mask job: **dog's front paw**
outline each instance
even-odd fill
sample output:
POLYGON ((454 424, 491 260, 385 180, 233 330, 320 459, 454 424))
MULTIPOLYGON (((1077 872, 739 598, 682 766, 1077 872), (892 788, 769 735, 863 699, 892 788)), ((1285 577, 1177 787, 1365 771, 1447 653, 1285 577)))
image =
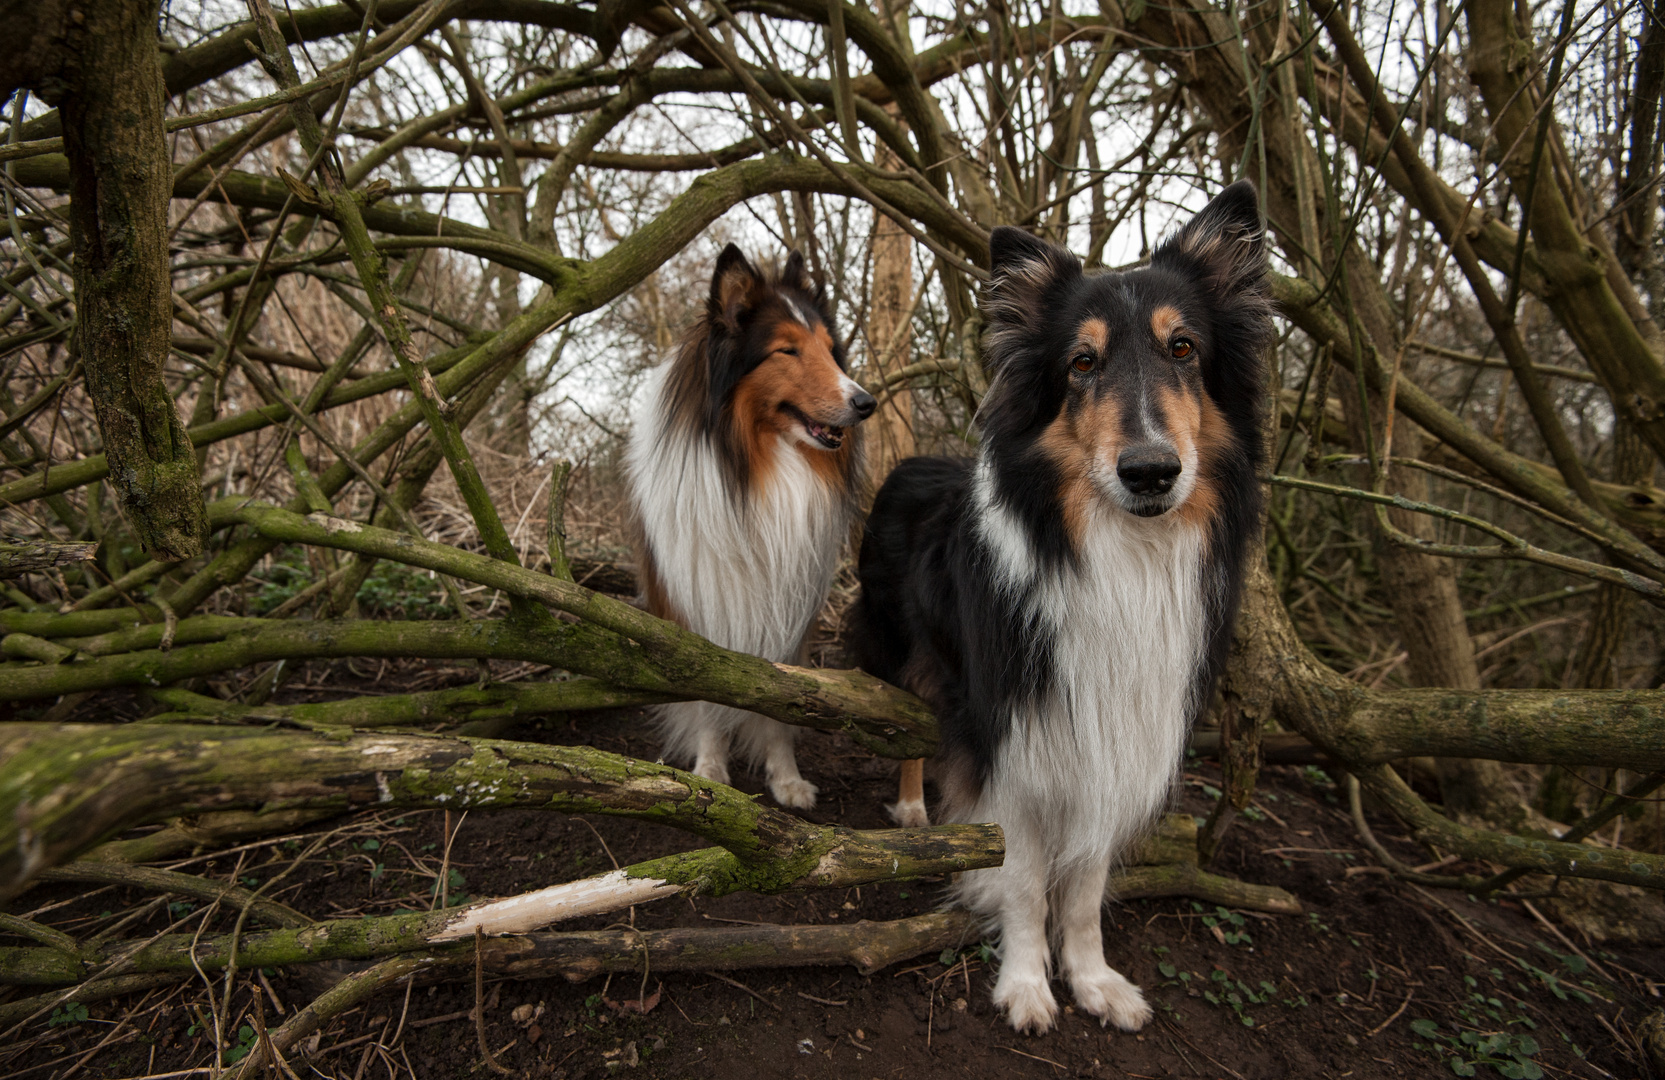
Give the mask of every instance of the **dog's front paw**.
POLYGON ((887 814, 894 823, 901 827, 927 827, 930 823, 927 811, 923 801, 908 800, 886 805, 887 814))
POLYGON ((771 795, 782 806, 794 809, 805 810, 814 809, 819 788, 815 784, 798 777, 770 782, 769 786, 771 795))
POLYGON ((1038 1035, 1046 1033, 1054 1024, 1057 1013, 1056 1001, 1045 979, 1009 978, 1003 974, 997 981, 993 996, 994 1004, 1005 1012, 1012 1027, 1018 1032, 1038 1035))
POLYGON ((1138 987, 1106 965, 1103 970, 1089 975, 1071 976, 1071 987, 1076 1004, 1086 1012, 1098 1018, 1102 1025, 1114 1024, 1122 1030, 1131 1032, 1141 1029, 1152 1017, 1153 1013, 1138 987))

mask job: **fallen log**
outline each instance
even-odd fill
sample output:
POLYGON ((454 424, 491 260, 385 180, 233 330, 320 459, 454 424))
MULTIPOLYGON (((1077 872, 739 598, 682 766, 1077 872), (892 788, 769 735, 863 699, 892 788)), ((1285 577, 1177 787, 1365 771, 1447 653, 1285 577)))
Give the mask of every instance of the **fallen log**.
POLYGON ((462 942, 470 951, 477 931, 490 937, 525 935, 557 923, 610 912, 685 893, 718 896, 744 890, 772 893, 798 888, 851 887, 997 865, 1003 859, 1003 840, 997 826, 948 826, 926 829, 860 831, 805 825, 804 834, 824 829, 831 834, 819 844, 806 834, 800 860, 761 873, 724 848, 710 848, 674 855, 508 898, 492 899, 435 911, 331 920, 261 931, 213 935, 197 933, 162 934, 137 946, 122 942, 90 953, 42 946, 0 947, 0 985, 66 985, 84 980, 118 957, 123 973, 140 974, 222 970, 233 963, 241 969, 323 961, 378 959, 462 942))
MULTIPOLYGON (((171 934, 140 943, 112 943, 91 954, 50 947, 0 948, 0 985, 68 985, 93 977, 113 957, 119 957, 123 974, 154 975, 223 969, 233 961, 241 969, 332 960, 360 961, 419 954, 426 959, 399 969, 409 972, 460 957, 472 963, 474 934, 485 933, 491 971, 522 976, 559 974, 575 982, 599 974, 640 969, 644 955, 652 971, 824 964, 849 961, 869 969, 926 950, 915 931, 929 924, 932 943, 951 927, 967 932, 971 924, 963 913, 940 913, 911 921, 736 931, 701 928, 634 933, 537 933, 547 925, 691 892, 717 896, 749 887, 771 892, 806 887, 843 887, 998 864, 1004 844, 995 826, 954 826, 931 829, 856 831, 833 828, 837 839, 821 853, 805 876, 758 887, 732 853, 719 847, 688 852, 506 898, 483 900, 442 910, 308 923, 279 908, 276 929, 232 935, 171 934)), ((1224 906, 1288 914, 1300 913, 1300 903, 1283 889, 1238 881, 1202 870, 1197 866, 1196 822, 1189 814, 1170 814, 1109 878, 1108 893, 1119 900, 1185 896, 1224 906)), ((152 875, 147 880, 116 878, 126 883, 202 896, 223 892, 231 909, 262 902, 241 890, 202 880, 181 887, 183 875, 140 868, 115 868, 79 862, 47 875, 66 880, 113 880, 112 873, 152 875)), ((828 827, 802 825, 805 833, 828 827)))
MULTIPOLYGON (((62 863, 125 828, 186 814, 243 809, 322 810, 341 812, 357 808, 478 808, 517 806, 629 816, 676 827, 721 845, 736 857, 732 866, 707 868, 718 877, 729 875, 739 887, 768 891, 811 874, 818 860, 838 849, 851 859, 868 844, 849 829, 808 823, 763 805, 737 790, 668 766, 638 761, 586 747, 536 745, 480 739, 381 734, 327 736, 306 732, 175 724, 67 725, 12 723, 0 727, 0 901, 17 894, 41 869, 62 863)), ((920 857, 937 869, 910 871, 905 860, 897 874, 941 872, 946 853, 920 857)), ((982 826, 964 826, 956 836, 970 836, 982 826)))

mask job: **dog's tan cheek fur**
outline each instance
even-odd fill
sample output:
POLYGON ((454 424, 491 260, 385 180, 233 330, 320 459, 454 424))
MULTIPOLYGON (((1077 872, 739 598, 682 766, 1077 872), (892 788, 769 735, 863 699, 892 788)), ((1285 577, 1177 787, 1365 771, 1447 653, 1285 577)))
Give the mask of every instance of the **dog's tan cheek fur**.
POLYGON ((1080 550, 1094 493, 1090 476, 1092 462, 1108 452, 1112 460, 1119 431, 1119 413, 1112 398, 1106 397, 1082 401, 1066 401, 1064 408, 1043 432, 1037 444, 1060 473, 1059 501, 1066 532, 1075 550, 1080 550))
POLYGON ((1193 451, 1199 451, 1198 440, 1201 421, 1201 402, 1187 387, 1177 391, 1163 387, 1156 390, 1156 404, 1165 430, 1182 460, 1190 456, 1193 451))
MULTIPOLYGON (((798 420, 778 406, 787 402, 812 419, 841 411, 844 406, 838 367, 829 347, 830 337, 820 328, 818 341, 800 328, 790 327, 771 343, 771 355, 743 378, 734 393, 732 415, 738 441, 751 464, 751 474, 756 484, 764 484, 773 473, 779 438, 789 437, 798 420), (797 356, 787 355, 785 349, 797 349, 797 356)), ((852 465, 856 441, 853 429, 846 429, 844 444, 834 452, 799 444, 796 448, 822 482, 835 487, 846 485, 852 465)))
POLYGON ((763 362, 742 378, 733 395, 731 420, 737 440, 750 466, 750 476, 755 484, 762 485, 773 474, 777 441, 796 421, 777 408, 781 401, 788 400, 791 381, 790 358, 777 354, 763 362))
MULTIPOLYGON (((842 372, 833 354, 834 342, 825 327, 819 325, 811 332, 795 326, 784 329, 798 353, 795 387, 803 389, 800 397, 787 399, 812 420, 843 414, 846 408, 842 372)), ((819 479, 830 486, 844 486, 852 469, 858 436, 856 427, 846 425, 843 443, 838 450, 832 451, 800 444, 797 448, 819 479)))
POLYGON ((795 389, 799 396, 787 399, 813 420, 842 414, 845 408, 842 374, 833 355, 831 338, 822 326, 812 332, 791 326, 784 335, 790 347, 796 349, 798 369, 795 389))
POLYGON ((1183 521, 1206 530, 1218 515, 1221 506, 1217 478, 1219 461, 1234 449, 1235 438, 1224 416, 1205 394, 1196 399, 1197 421, 1194 437, 1197 453, 1197 478, 1191 494, 1177 512, 1183 521))

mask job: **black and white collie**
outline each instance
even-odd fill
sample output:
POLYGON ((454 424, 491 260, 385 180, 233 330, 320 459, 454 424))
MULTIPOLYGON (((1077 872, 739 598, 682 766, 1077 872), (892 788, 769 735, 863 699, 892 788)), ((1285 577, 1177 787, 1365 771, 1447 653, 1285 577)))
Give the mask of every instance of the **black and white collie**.
POLYGON ((1136 271, 1087 276, 1073 255, 1010 227, 993 230, 984 347, 992 384, 980 412, 981 446, 976 459, 912 458, 899 465, 877 496, 860 551, 861 594, 849 635, 866 670, 921 695, 936 708, 943 730, 937 778, 947 821, 1000 823, 1007 837, 1005 865, 962 875, 958 896, 999 934, 1002 962, 993 998, 1017 1030, 1046 1031, 1057 1015, 1050 983, 1049 925, 1078 1007, 1130 1031, 1152 1016, 1138 988, 1105 963, 1099 925, 1109 868, 1167 804, 1191 724, 1206 706, 1227 653, 1247 547, 1261 509, 1263 357, 1271 332, 1264 243, 1254 188, 1240 182, 1226 189, 1136 271))
MULTIPOLYGON (((808 280, 801 255, 792 253, 778 276, 763 276, 732 243, 717 260, 706 311, 669 362, 652 372, 626 451, 638 571, 649 610, 726 647, 780 662, 799 662, 808 629, 824 601, 857 505, 862 450, 855 425, 872 413, 876 400, 850 378, 823 296, 808 280)), ((814 805, 818 788, 801 777, 795 761, 793 728, 755 714, 700 701, 663 707, 667 758, 690 762, 697 774, 726 783, 731 740, 753 761, 762 760, 770 793, 782 805, 806 810, 814 805)))

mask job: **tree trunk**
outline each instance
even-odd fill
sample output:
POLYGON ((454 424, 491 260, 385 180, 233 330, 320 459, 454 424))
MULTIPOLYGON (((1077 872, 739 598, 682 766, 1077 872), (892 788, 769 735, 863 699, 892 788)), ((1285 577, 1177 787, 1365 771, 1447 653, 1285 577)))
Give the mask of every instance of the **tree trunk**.
MULTIPOLYGON (((1408 678, 1415 686, 1475 690, 1480 686, 1474 650, 1456 583, 1456 561, 1415 552, 1388 539, 1372 514, 1371 531, 1385 595, 1395 614, 1408 678)), ((1526 810, 1497 761, 1443 757, 1436 764, 1443 803, 1450 812, 1511 828, 1520 826, 1526 810)), ((1376 277, 1354 252, 1349 269, 1361 329, 1381 351, 1391 351, 1393 337, 1384 294, 1376 277)), ((1385 413, 1381 397, 1371 397, 1368 414, 1361 400, 1355 372, 1338 370, 1336 382, 1356 453, 1365 454, 1372 441, 1380 448, 1385 413)), ((1386 492, 1420 502, 1430 502, 1428 476, 1418 469, 1388 467, 1386 492)), ((1422 449, 1422 431, 1402 415, 1396 419, 1391 452, 1394 457, 1418 458, 1422 449)), ((1391 509, 1386 512, 1395 528, 1418 538, 1434 539, 1438 525, 1433 519, 1410 511, 1391 509)), ((1415 362, 1408 355, 1400 378, 1412 382, 1415 362)))
MULTIPOLYGON (((907 366, 911 355, 911 317, 914 294, 912 238, 899 226, 884 215, 875 213, 872 283, 869 315, 866 328, 868 345, 867 381, 879 398, 878 412, 868 423, 870 431, 867 439, 869 472, 875 492, 898 462, 916 453, 913 410, 914 394, 906 382, 885 391, 880 389, 888 375, 907 366)), ((881 144, 875 160, 880 169, 899 170, 903 166, 893 153, 881 144)))
POLYGON ((71 218, 77 310, 76 337, 117 496, 140 544, 155 558, 177 562, 199 554, 208 527, 192 445, 163 376, 173 322, 166 232, 172 176, 163 123, 163 88, 156 31, 157 3, 144 0, 94 0, 81 6, 71 39, 74 48, 54 90, 61 95, 65 148, 71 171, 71 218))
MULTIPOLYGON (((1589 624, 1574 659, 1568 687, 1605 690, 1618 686, 1617 656, 1630 631, 1635 595, 1633 591, 1605 582, 1599 587, 1589 615, 1589 624)), ((1628 422, 1617 418, 1614 434, 1613 481, 1623 484, 1639 484, 1651 479, 1655 463, 1654 455, 1628 422)))

